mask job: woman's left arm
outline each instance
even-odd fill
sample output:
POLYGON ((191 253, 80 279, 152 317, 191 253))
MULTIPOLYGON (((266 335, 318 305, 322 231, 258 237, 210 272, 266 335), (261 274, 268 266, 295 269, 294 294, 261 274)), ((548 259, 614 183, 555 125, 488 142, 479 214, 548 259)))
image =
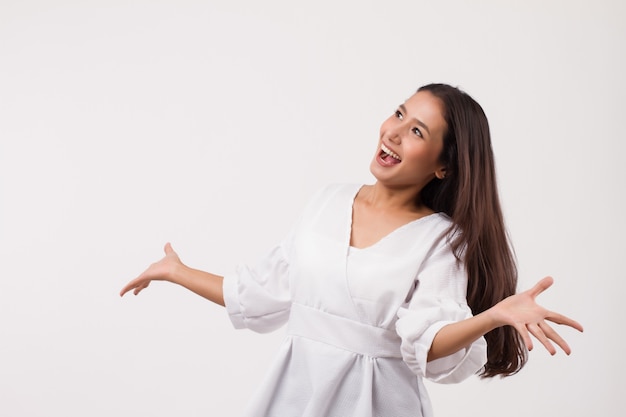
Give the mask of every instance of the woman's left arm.
POLYGON ((528 349, 532 351, 533 345, 530 334, 537 338, 552 355, 557 352, 551 341, 557 344, 566 354, 570 354, 571 350, 563 338, 549 325, 547 321, 562 325, 566 325, 582 332, 583 328, 578 322, 558 313, 550 311, 537 304, 535 298, 541 293, 552 285, 553 281, 552 277, 545 277, 529 290, 506 298, 491 308, 471 318, 447 325, 440 329, 433 341, 428 354, 428 361, 444 357, 454 353, 468 346, 488 332, 498 327, 509 325, 514 327, 521 335, 528 349))

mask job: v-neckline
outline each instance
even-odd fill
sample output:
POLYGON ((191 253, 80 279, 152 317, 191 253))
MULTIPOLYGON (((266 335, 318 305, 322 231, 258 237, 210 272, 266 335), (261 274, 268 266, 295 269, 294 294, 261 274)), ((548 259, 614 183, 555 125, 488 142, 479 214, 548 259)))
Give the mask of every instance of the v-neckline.
POLYGON ((389 239, 400 231, 411 226, 412 224, 420 223, 425 220, 439 215, 439 213, 435 212, 418 218, 405 223, 392 230, 370 245, 363 247, 355 246, 351 245, 354 215, 354 205, 357 197, 360 192, 365 186, 365 184, 359 184, 349 200, 350 201, 348 213, 348 220, 347 243, 346 247, 348 250, 352 248, 361 251, 369 250, 381 245, 385 241, 389 239))

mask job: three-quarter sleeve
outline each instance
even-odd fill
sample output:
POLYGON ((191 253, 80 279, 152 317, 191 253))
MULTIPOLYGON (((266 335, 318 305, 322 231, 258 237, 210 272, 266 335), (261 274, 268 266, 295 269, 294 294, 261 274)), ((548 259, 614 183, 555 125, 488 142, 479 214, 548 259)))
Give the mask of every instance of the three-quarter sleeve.
POLYGON ((398 319, 396 323, 396 330, 401 339, 401 351, 404 361, 415 374, 438 383, 457 383, 474 374, 481 369, 486 362, 486 342, 482 337, 471 344, 451 355, 428 362, 427 357, 434 338, 441 328, 448 324, 470 318, 472 314, 466 300, 467 278, 464 266, 454 256, 446 239, 442 239, 424 263, 417 276, 416 286, 407 303, 398 310, 398 319))
POLYGON ((253 266, 239 265, 235 273, 224 277, 223 288, 226 310, 235 328, 248 328, 254 331, 262 333, 269 332, 278 328, 287 322, 291 304, 291 300, 289 280, 288 239, 280 245, 271 250, 268 254, 253 266))
POLYGON ((293 260, 296 253, 296 238, 301 232, 302 225, 308 218, 317 213, 328 197, 324 198, 332 188, 328 186, 317 191, 308 203, 284 240, 254 265, 239 265, 236 269, 235 273, 226 275, 223 282, 223 292, 226 310, 235 328, 246 328, 261 333, 270 332, 282 326, 288 321, 292 302, 293 288, 291 288, 291 281, 293 272, 290 264, 293 260))

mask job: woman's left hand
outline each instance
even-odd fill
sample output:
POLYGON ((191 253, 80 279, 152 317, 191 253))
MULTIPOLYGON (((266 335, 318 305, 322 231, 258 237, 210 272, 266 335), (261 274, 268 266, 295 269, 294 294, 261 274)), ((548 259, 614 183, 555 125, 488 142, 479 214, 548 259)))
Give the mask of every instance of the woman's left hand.
POLYGON ((583 328, 581 324, 561 314, 546 309, 536 303, 535 298, 553 284, 553 277, 545 277, 532 288, 521 293, 508 297, 494 306, 492 312, 497 321, 505 325, 511 325, 520 333, 528 349, 532 351, 533 345, 530 334, 537 338, 553 356, 557 351, 551 342, 555 343, 567 354, 571 354, 571 349, 562 337, 549 325, 547 321, 571 327, 582 332, 583 328))

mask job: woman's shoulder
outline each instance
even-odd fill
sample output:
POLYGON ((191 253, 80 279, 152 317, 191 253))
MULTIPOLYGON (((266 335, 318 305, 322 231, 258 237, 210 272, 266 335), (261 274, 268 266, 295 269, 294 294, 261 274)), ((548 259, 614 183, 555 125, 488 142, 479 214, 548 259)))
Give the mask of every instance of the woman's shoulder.
POLYGON ((453 227, 454 223, 451 217, 446 214, 447 213, 441 212, 433 212, 432 214, 427 217, 432 217, 434 221, 442 227, 450 228, 453 227))

